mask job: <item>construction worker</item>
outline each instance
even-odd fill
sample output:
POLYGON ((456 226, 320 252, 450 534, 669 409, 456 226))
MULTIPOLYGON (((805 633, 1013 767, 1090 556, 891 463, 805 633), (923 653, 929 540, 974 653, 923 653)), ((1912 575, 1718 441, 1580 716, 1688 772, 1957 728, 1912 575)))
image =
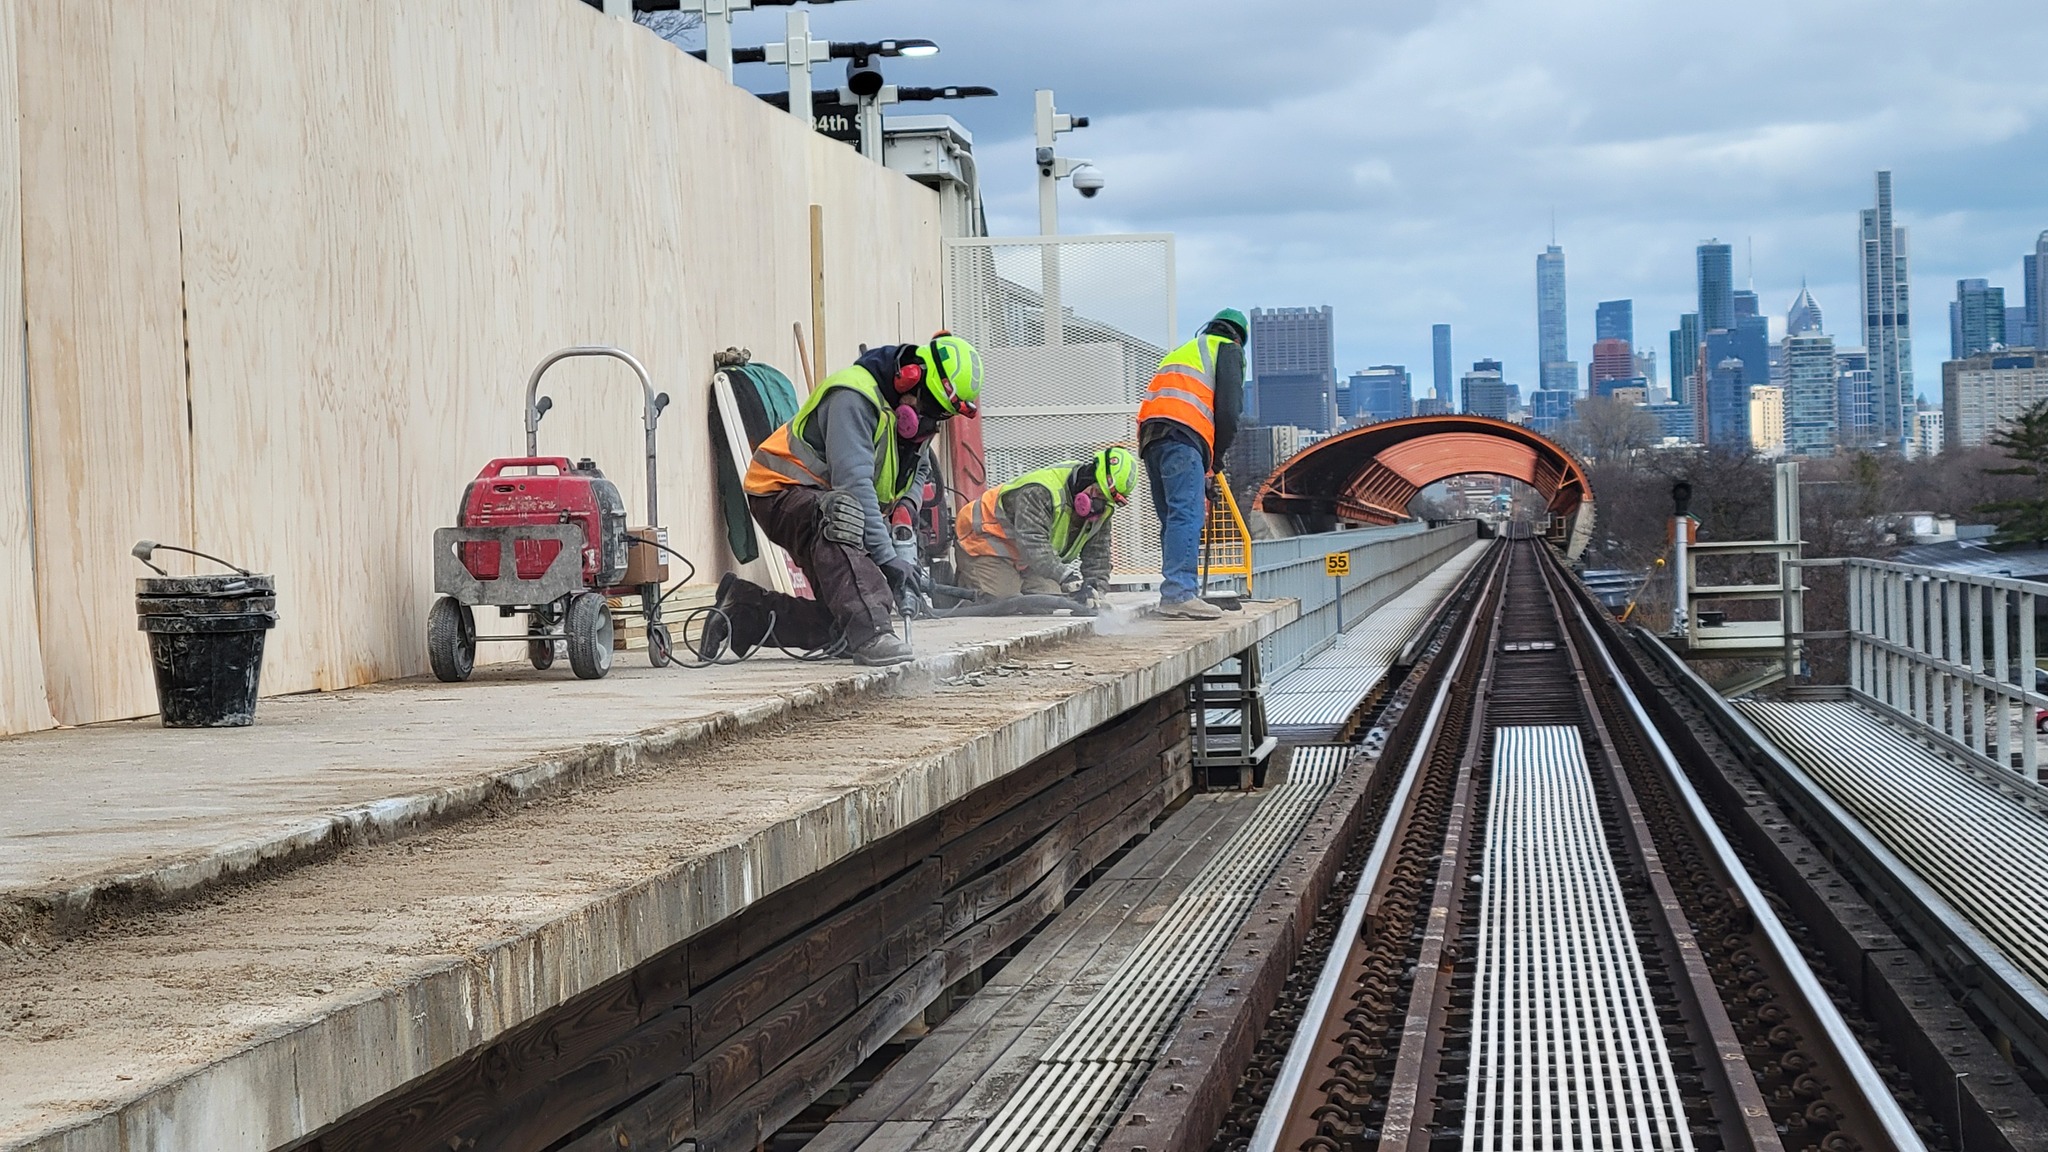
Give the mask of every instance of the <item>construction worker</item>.
POLYGON ((979 592, 994 597, 1064 593, 1092 606, 1102 604, 1111 580, 1110 519, 1134 489, 1138 460, 1126 446, 1110 446, 1085 461, 1065 461, 1029 473, 984 493, 980 499, 963 507, 956 517, 956 537, 966 558, 965 571, 969 583, 979 592))
POLYGON ((941 332, 925 345, 889 345, 868 350, 852 365, 821 380, 793 418, 762 441, 743 480, 751 513, 769 538, 786 550, 806 575, 816 600, 784 595, 728 574, 719 583, 716 606, 705 627, 698 654, 710 660, 727 648, 743 657, 771 636, 782 647, 822 651, 843 642, 846 654, 865 666, 910 661, 912 648, 894 634, 890 613, 904 591, 922 578, 915 564, 897 554, 881 510, 910 495, 923 449, 945 419, 977 414, 978 356, 969 341, 941 332))
POLYGON ((1140 454, 1146 466, 1154 506, 1160 525, 1163 562, 1159 614, 1205 620, 1220 617, 1220 610, 1201 598, 1199 567, 1202 536, 1208 516, 1207 492, 1237 429, 1244 379, 1243 347, 1248 339, 1248 322, 1241 310, 1224 308, 1192 339, 1163 357, 1138 412, 1140 454))

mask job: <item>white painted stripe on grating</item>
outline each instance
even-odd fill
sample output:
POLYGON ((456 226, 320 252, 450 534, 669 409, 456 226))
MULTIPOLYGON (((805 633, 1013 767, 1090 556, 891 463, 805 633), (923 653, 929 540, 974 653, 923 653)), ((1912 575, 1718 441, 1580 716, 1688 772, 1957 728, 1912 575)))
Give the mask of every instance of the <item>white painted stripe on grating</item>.
POLYGON ((1604 835, 1580 732, 1573 726, 1501 727, 1495 735, 1482 890, 1472 1057, 1462 1145, 1469 1152, 1564 1149, 1691 1149, 1679 1090, 1604 835))
POLYGON ((1338 778, 1354 749, 1346 745, 1315 745, 1294 749, 1287 780, 1263 799, 1255 813, 1217 851, 1046 1050, 1021 1085, 975 1139, 970 1152, 1083 1152, 1096 1146, 1150 1068, 1167 1036, 1243 921, 1253 899, 1338 778))
POLYGON ((1942 757, 1851 701, 1739 701, 1736 706, 1794 761, 2038 985, 2048 988, 2048 819, 1965 768, 1942 757))

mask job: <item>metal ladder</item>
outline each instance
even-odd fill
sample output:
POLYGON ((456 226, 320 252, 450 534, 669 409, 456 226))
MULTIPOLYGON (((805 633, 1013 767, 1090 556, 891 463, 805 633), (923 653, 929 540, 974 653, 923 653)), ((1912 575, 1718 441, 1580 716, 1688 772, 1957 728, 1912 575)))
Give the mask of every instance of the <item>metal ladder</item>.
POLYGON ((1204 790, 1236 789, 1245 791, 1264 786, 1267 762, 1279 739, 1269 735, 1256 645, 1202 673, 1190 683, 1190 721, 1193 744, 1193 764, 1196 786, 1204 790))

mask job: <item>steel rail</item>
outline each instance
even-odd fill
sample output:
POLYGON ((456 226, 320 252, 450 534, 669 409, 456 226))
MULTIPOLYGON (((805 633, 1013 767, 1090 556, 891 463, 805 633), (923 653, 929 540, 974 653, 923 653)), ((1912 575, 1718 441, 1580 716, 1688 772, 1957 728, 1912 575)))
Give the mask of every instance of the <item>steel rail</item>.
POLYGON ((1659 643, 1647 645, 1655 660, 1708 715, 1732 743, 1750 753, 1752 763, 1789 809, 1821 834, 1840 861, 1913 940, 1929 963, 1966 991, 1968 999, 2034 1061, 2048 1054, 2048 995, 1944 897, 1808 773, 1790 758, 1748 717, 1723 698, 1659 643))
MULTIPOLYGON (((1470 655, 1478 627, 1464 628, 1455 652, 1438 675, 1436 691, 1403 769, 1401 777, 1338 928, 1318 982, 1250 1139, 1248 1152, 1275 1152, 1292 1114, 1325 1020, 1329 1017, 1351 950, 1361 936, 1367 910, 1392 858, 1391 848, 1404 822, 1401 817, 1411 807, 1423 766, 1433 752, 1451 689, 1470 655)), ((1496 552, 1495 565, 1474 604, 1484 603, 1487 593, 1506 575, 1506 551, 1496 552)))
POLYGON ((1902 1152, 1918 1152, 1926 1147, 1761 890, 1731 846, 1585 612, 1579 596, 1569 600, 1601 662, 1641 736, 1656 757, 1674 791, 1686 809, 1706 845, 1747 906, 1751 916, 1822 1029, 1831 1050, 1852 1079, 1852 1087, 1890 1141, 1902 1152))

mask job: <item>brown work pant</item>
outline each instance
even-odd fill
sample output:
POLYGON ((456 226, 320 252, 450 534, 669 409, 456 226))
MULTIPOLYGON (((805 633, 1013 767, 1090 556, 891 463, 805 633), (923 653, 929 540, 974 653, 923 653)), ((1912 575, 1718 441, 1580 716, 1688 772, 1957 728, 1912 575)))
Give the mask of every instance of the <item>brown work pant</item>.
POLYGON ((825 490, 794 485, 770 496, 748 496, 749 510, 769 538, 788 552, 809 579, 816 601, 762 589, 757 601, 775 615, 773 640, 785 648, 825 649, 843 634, 849 648, 858 649, 881 635, 891 633, 892 596, 886 577, 863 548, 827 540, 822 533, 821 503, 825 490))
POLYGON ((1004 557, 967 555, 965 573, 972 587, 987 596, 999 598, 1038 594, 1061 595, 1063 590, 1056 582, 1020 571, 1011 561, 1004 557))

